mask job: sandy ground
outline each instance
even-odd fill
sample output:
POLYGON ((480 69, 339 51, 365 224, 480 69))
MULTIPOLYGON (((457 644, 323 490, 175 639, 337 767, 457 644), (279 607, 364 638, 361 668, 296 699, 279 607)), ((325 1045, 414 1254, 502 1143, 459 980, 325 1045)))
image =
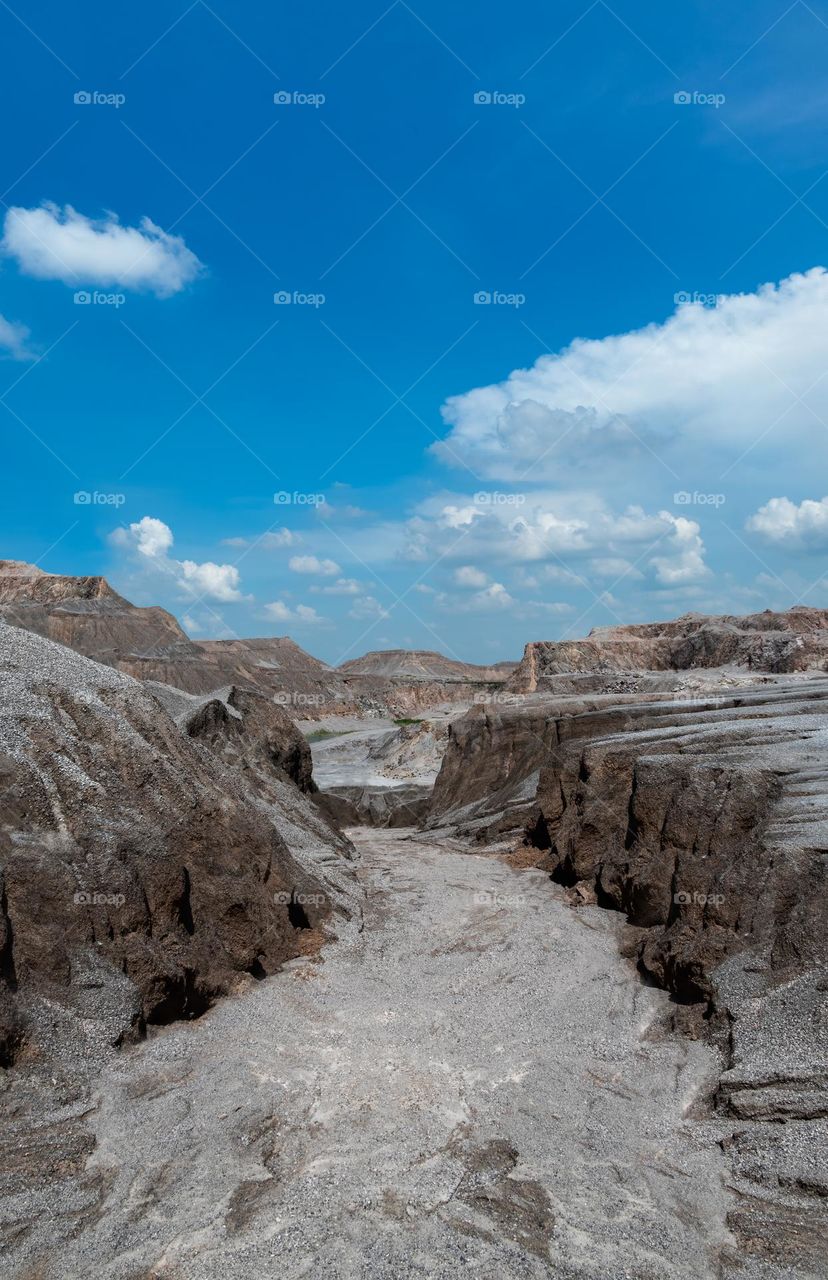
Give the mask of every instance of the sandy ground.
POLYGON ((165 1028, 106 1067, 86 1121, 97 1141, 81 1179, 66 1179, 3 1209, 28 1225, 8 1254, 4 1275, 49 1280, 93 1276, 116 1280, 230 1280, 234 1277, 329 1280, 578 1277, 641 1280, 715 1276, 717 1251, 726 1240, 726 1167, 713 1122, 691 1118, 716 1076, 716 1056, 704 1046, 659 1033, 668 997, 644 986, 617 950, 618 917, 594 908, 571 909, 545 876, 417 835, 361 830, 349 832, 359 849, 358 873, 368 893, 364 929, 348 925, 317 960, 294 961, 287 971, 223 1001, 197 1022, 165 1028))

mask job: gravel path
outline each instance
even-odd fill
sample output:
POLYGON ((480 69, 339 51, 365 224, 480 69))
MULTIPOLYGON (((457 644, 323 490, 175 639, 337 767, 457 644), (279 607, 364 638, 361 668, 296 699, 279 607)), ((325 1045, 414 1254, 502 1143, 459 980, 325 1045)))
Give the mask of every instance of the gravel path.
POLYGON ((359 873, 368 894, 364 931, 349 926, 317 962, 305 961, 222 1002, 198 1022, 167 1028, 104 1070, 95 1111, 86 1118, 98 1140, 84 1174, 86 1204, 77 1185, 49 1191, 49 1219, 32 1227, 23 1276, 125 1280, 231 1280, 235 1277, 329 1280, 466 1276, 484 1280, 558 1276, 641 1280, 716 1276, 716 1252, 727 1242, 725 1165, 713 1123, 688 1119, 690 1108, 716 1077, 712 1051, 658 1032, 668 999, 643 986, 617 949, 618 918, 596 908, 571 909, 541 872, 513 870, 496 857, 472 854, 408 832, 350 831, 360 852, 359 873))

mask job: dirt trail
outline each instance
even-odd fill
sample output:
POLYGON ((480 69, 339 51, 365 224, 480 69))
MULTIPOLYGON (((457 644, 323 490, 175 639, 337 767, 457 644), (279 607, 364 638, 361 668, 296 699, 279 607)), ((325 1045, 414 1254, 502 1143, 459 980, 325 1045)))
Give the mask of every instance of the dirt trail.
POLYGON ((83 1179, 44 1192, 49 1217, 33 1225, 25 1245, 26 1265, 12 1274, 67 1278, 90 1274, 108 1280, 228 1280, 232 1277, 329 1280, 466 1276, 481 1280, 558 1276, 640 1280, 716 1276, 716 1252, 726 1243, 724 1165, 714 1125, 687 1118, 689 1109, 715 1078, 716 1061, 710 1049, 658 1033, 667 997, 643 986, 617 949, 618 919, 593 907, 574 912, 541 872, 515 872, 495 857, 469 854, 410 832, 352 831, 367 899, 364 931, 351 926, 323 951, 323 962, 295 961, 288 971, 225 1000, 198 1022, 167 1028, 105 1069, 90 1124, 97 1140, 83 1179))

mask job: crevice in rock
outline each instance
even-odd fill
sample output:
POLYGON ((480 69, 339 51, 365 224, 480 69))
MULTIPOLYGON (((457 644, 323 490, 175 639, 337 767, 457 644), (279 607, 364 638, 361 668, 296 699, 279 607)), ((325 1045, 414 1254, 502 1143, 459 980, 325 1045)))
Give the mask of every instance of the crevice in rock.
POLYGON ((188 869, 184 867, 183 872, 183 888, 181 897, 178 904, 178 917, 181 924, 189 935, 193 935, 195 929, 191 906, 191 881, 188 869))
POLYGON ((291 924, 294 928, 298 930, 311 928, 311 924, 302 904, 298 900, 294 889, 291 894, 291 898, 288 907, 288 917, 291 924))

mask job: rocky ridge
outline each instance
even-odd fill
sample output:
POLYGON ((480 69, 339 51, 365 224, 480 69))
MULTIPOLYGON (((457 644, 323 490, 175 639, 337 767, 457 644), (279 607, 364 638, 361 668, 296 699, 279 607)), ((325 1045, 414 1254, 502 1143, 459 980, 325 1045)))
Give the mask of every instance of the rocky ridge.
POLYGON ((77 1046, 90 1037, 110 1042, 138 1035, 145 1025, 199 1014, 241 975, 270 973, 307 947, 306 938, 334 913, 354 909, 355 899, 344 869, 350 848, 299 789, 310 784, 307 748, 288 716, 262 698, 236 689, 191 708, 180 726, 139 682, 40 637, 0 623, 0 784, 2 1055, 7 1063, 27 1044, 42 1053, 58 1010, 64 1043, 77 1046))
POLYGON ((355 714, 402 716, 446 702, 470 701, 482 688, 495 689, 503 682, 514 664, 478 667, 427 653, 392 651, 391 656, 371 654, 333 668, 304 651, 289 637, 197 641, 189 638, 172 615, 160 607, 137 607, 118 594, 104 578, 48 574, 24 562, 0 560, 0 620, 51 639, 138 679, 166 684, 198 696, 229 686, 257 689, 278 701, 297 718, 319 718, 332 715, 355 714))
POLYGON ((694 668, 716 668, 731 664, 756 670, 778 673, 828 669, 828 611, 800 606, 785 612, 765 611, 754 615, 710 617, 692 612, 673 621, 596 628, 583 640, 528 643, 523 658, 506 683, 506 689, 519 693, 556 690, 556 677, 574 672, 598 673, 684 670, 694 668))
POLYGON ((629 923, 626 947, 647 979, 672 992, 677 1026, 692 1035, 711 1036, 725 1057, 715 1104, 732 1126, 728 1142, 739 1201, 729 1220, 740 1241, 739 1256, 763 1275, 823 1276, 828 1186, 828 954, 824 924, 828 911, 828 678, 807 675, 736 681, 730 673, 707 672, 689 691, 673 675, 661 677, 664 693, 653 691, 653 677, 642 677, 649 693, 534 695, 517 707, 477 707, 454 724, 425 825, 516 852, 518 863, 538 866, 571 891, 573 904, 591 901, 624 913, 629 923))

